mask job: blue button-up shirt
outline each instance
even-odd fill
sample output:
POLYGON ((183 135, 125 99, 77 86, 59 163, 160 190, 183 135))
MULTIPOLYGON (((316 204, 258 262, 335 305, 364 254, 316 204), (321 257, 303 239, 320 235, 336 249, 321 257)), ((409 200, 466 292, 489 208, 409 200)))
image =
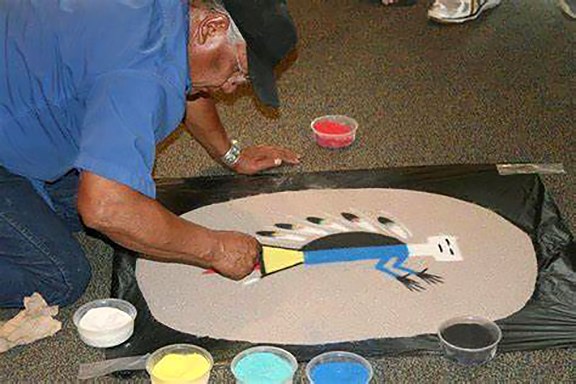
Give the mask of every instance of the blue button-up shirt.
POLYGON ((1 0, 0 5, 0 164, 12 172, 29 178, 36 185, 57 180, 72 169, 86 170, 124 184, 150 197, 155 197, 155 187, 151 174, 154 161, 156 144, 176 128, 184 115, 186 87, 189 83, 187 56, 188 10, 187 0, 1 0))

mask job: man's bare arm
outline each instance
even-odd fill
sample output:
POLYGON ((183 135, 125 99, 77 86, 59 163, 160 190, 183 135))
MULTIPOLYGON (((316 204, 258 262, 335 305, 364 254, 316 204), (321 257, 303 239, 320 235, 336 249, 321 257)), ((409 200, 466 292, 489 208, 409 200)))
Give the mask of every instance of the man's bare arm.
POLYGON ((206 268, 214 268, 225 276, 238 280, 250 273, 258 257, 259 245, 255 239, 242 233, 225 231, 213 231, 185 220, 171 213, 156 201, 145 196, 124 185, 89 172, 84 171, 81 176, 78 197, 78 211, 86 225, 104 234, 117 243, 125 247, 143 253, 154 260, 190 264, 206 268))
POLYGON ((198 142, 202 145, 212 158, 218 161, 227 152, 231 145, 230 140, 220 120, 214 100, 208 97, 197 97, 194 101, 187 101, 185 125, 187 129, 198 142))

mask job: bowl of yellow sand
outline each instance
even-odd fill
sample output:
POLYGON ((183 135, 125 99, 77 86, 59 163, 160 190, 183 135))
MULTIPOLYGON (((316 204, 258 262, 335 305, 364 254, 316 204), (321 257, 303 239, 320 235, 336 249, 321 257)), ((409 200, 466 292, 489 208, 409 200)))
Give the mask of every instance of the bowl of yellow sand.
POLYGON ((146 369, 150 377, 153 384, 204 384, 208 383, 212 367, 214 363, 213 358, 209 352, 202 348, 191 344, 173 344, 161 348, 152 353, 147 360, 146 369))

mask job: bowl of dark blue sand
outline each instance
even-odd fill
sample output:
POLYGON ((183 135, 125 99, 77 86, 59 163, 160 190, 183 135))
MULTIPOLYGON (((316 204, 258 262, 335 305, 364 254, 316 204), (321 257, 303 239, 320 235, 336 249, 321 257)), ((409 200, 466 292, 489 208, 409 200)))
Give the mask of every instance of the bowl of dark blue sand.
POLYGON ((491 360, 496 354, 498 344, 502 337, 502 333, 497 324, 490 320, 479 316, 463 316, 448 320, 439 327, 438 335, 443 352, 448 359, 463 365, 477 365, 484 364, 491 360))
POLYGON ((306 366, 306 376, 311 384, 367 384, 371 381, 373 374, 373 370, 370 363, 361 356, 353 353, 342 351, 331 351, 319 355, 313 358, 306 366))

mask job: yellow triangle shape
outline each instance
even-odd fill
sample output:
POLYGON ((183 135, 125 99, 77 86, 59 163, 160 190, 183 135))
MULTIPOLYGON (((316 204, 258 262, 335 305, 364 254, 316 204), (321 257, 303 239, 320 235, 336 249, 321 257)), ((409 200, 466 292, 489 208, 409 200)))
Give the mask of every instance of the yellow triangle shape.
POLYGON ((265 275, 284 270, 304 262, 304 252, 296 250, 263 246, 262 249, 262 261, 261 270, 263 275, 265 275))

